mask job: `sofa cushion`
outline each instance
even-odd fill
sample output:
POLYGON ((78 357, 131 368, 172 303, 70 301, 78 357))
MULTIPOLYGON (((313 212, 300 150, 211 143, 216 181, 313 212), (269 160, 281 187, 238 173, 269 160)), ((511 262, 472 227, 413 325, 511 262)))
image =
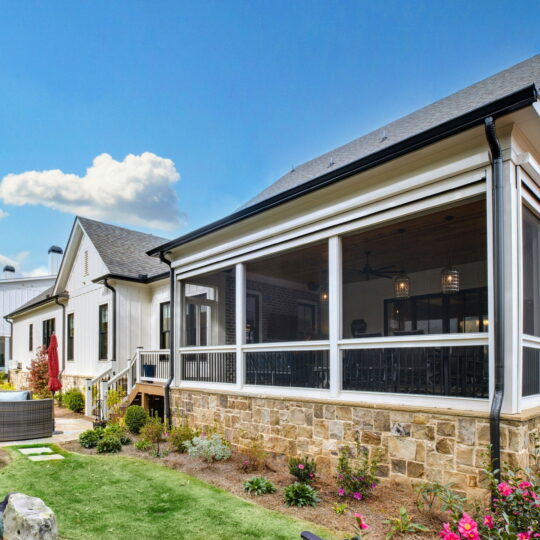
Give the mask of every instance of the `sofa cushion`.
POLYGON ((19 401, 25 401, 29 399, 29 391, 0 391, 0 402, 19 401))

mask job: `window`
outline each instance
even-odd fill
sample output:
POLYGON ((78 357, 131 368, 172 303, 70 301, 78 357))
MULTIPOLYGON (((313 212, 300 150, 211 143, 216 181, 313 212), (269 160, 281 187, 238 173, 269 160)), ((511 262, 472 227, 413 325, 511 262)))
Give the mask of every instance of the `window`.
POLYGON ((236 340, 236 311, 235 307, 236 291, 236 278, 235 268, 232 268, 190 279, 183 287, 183 345, 188 347, 201 346, 234 344, 236 340))
POLYGON ((6 342, 7 344, 7 338, 3 337, 0 337, 0 368, 5 368, 6 357, 7 349, 6 342))
POLYGON ((99 360, 108 360, 108 304, 103 305, 99 306, 99 360))
POLYGON ((170 349, 170 302, 165 302, 160 304, 160 349, 170 349))
POLYGON ((44 347, 48 348, 50 341, 51 336, 55 333, 55 320, 53 317, 52 319, 44 320, 42 324, 43 324, 43 339, 42 343, 44 347))
POLYGON ((251 334, 252 343, 322 340, 328 339, 328 245, 326 241, 314 245, 246 263, 246 287, 250 291, 246 296, 246 322, 258 329, 251 334), (254 292, 260 293, 260 302, 251 297, 254 292), (259 324, 255 317, 258 309, 261 313, 259 324))
POLYGON ((540 337, 540 282, 538 278, 540 274, 540 220, 528 207, 523 206, 523 265, 523 330, 525 334, 540 337))
POLYGON ((29 324, 28 343, 28 349, 29 351, 33 351, 33 324, 29 324))
POLYGON ((71 362, 74 358, 74 314, 70 313, 67 317, 67 360, 71 362))
POLYGON ((390 336, 479 332, 487 331, 487 243, 485 199, 481 198, 444 209, 355 233, 342 238, 343 301, 342 305, 343 337, 356 339, 390 336), (454 292, 444 292, 443 276, 448 276, 449 269, 457 274, 458 284, 454 292), (404 279, 407 284, 407 293, 396 299, 395 281, 404 279))

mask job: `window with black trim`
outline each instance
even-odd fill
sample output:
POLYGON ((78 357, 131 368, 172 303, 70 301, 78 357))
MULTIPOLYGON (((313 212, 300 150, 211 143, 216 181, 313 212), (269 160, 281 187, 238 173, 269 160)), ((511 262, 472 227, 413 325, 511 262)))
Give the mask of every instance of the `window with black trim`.
POLYGON ((42 325, 43 329, 43 339, 42 343, 44 347, 48 348, 50 341, 51 336, 55 333, 55 318, 51 318, 53 319, 48 319, 43 321, 42 325))
POLYGON ((108 304, 103 305, 99 306, 99 360, 108 360, 108 304))
POLYGON ((160 304, 160 344, 160 349, 170 349, 170 302, 164 302, 160 304))
POLYGON ((71 362, 74 358, 74 314, 70 313, 67 317, 67 360, 71 362))
POLYGON ((28 343, 28 349, 29 351, 33 351, 33 324, 29 324, 28 343))

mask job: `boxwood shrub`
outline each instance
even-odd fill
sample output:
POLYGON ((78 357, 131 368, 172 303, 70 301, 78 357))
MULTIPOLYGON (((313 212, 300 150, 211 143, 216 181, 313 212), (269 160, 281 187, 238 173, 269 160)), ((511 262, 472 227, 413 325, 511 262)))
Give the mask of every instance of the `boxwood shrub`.
POLYGON ((125 416, 125 422, 128 429, 131 433, 138 434, 142 428, 146 423, 148 419, 148 414, 146 410, 142 407, 138 405, 132 405, 127 408, 125 416))

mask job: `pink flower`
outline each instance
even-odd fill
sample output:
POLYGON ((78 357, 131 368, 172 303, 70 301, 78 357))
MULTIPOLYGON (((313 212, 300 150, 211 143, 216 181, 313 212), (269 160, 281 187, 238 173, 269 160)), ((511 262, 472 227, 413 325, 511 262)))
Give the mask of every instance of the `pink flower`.
POLYGON ((479 538, 476 522, 464 511, 462 517, 458 523, 458 531, 463 537, 468 538, 474 539, 479 538))
POLYGON ((493 518, 491 515, 487 515, 484 517, 483 524, 486 526, 490 529, 492 529, 494 525, 493 522, 493 518))
POLYGON ((357 500, 361 500, 362 498, 362 494, 358 492, 354 492, 353 494, 353 498, 357 500))
POLYGON ((354 515, 359 529, 364 530, 369 528, 369 527, 366 522, 365 524, 364 517, 364 516, 358 513, 355 513, 354 515))
POLYGON ((521 532, 517 534, 517 536, 518 540, 527 540, 531 538, 531 532, 521 532))
POLYGON ((505 482, 501 482, 498 486, 497 488, 500 494, 504 497, 506 497, 512 494, 514 490, 514 488, 505 482))
POLYGON ((460 540, 460 537, 450 529, 450 527, 449 523, 444 523, 443 526, 443 530, 438 534, 441 536, 442 540, 460 540))
POLYGON ((376 482, 373 482, 371 486, 372 489, 375 489, 377 485, 377 484, 376 482))
POLYGON ((524 490, 528 488, 532 487, 532 485, 531 483, 527 481, 524 481, 519 484, 519 488, 522 490, 524 490))
POLYGON ((298 469, 302 470, 306 467, 302 464, 299 464, 298 467, 298 469))
POLYGON ((339 488, 341 489, 338 489, 338 494, 339 496, 343 496, 345 494, 345 490, 343 488, 339 488))

